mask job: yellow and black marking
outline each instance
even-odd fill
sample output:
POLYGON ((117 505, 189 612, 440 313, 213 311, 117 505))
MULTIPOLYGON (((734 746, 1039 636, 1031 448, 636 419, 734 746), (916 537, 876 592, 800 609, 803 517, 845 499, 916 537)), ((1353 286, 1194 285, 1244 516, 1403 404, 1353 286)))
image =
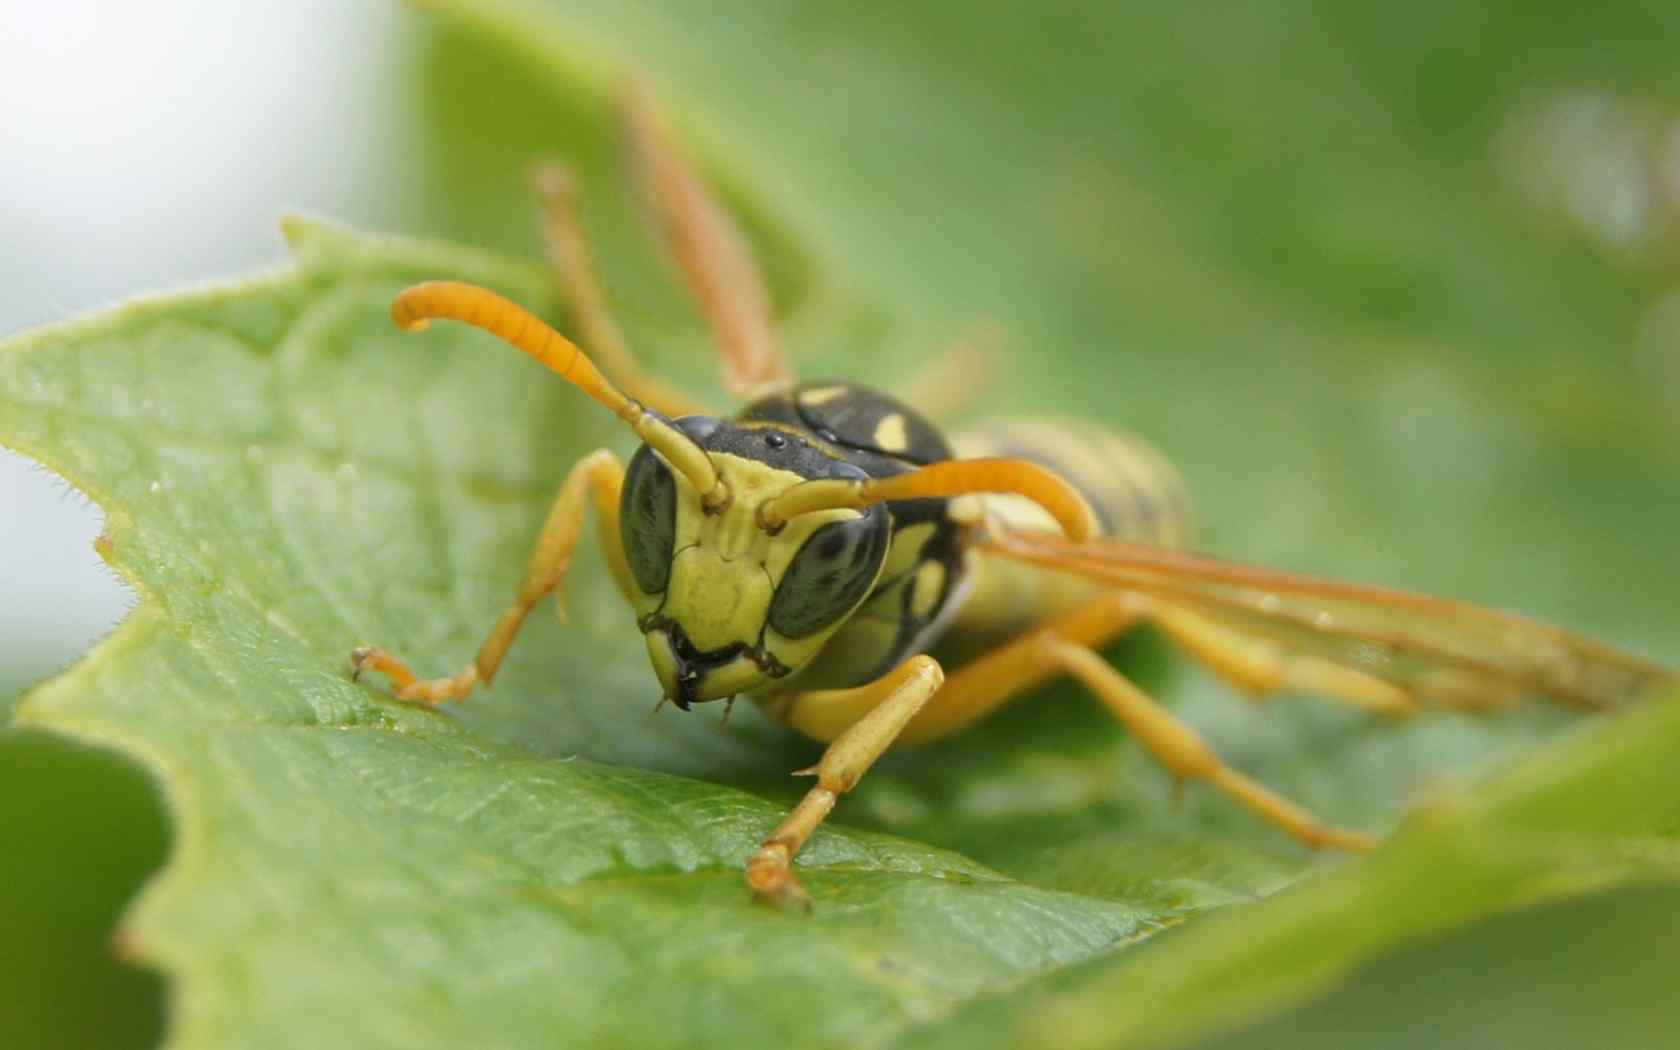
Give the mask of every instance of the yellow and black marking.
POLYGON ((952 448, 937 428, 917 411, 888 395, 851 382, 813 382, 800 384, 747 405, 738 418, 743 422, 774 422, 805 432, 824 442, 876 476, 902 471, 906 464, 917 467, 953 457, 952 448))
POLYGON ((705 416, 688 416, 672 424, 709 456, 732 495, 727 505, 710 512, 650 448, 638 452, 627 473, 620 539, 632 567, 644 564, 632 602, 668 698, 684 709, 696 701, 728 698, 784 678, 810 661, 866 597, 888 558, 893 522, 890 504, 859 510, 838 509, 801 516, 782 533, 772 537, 759 523, 759 509, 767 499, 801 482, 815 480, 865 480, 870 476, 839 450, 794 428, 770 423, 743 424, 705 416))
POLYGON ((712 414, 636 366, 597 280, 564 171, 544 168, 545 232, 568 298, 596 358, 518 306, 480 287, 428 281, 398 295, 392 317, 411 331, 444 317, 488 330, 552 369, 626 424, 642 442, 626 467, 604 448, 574 464, 549 512, 516 593, 464 670, 428 680, 379 646, 356 647, 352 666, 387 675, 400 699, 431 704, 460 700, 491 682, 532 609, 562 585, 591 512, 611 577, 636 615, 663 698, 680 706, 749 694, 777 719, 828 745, 810 772, 818 781, 751 857, 745 873, 755 895, 782 905, 804 901, 793 858, 839 800, 890 745, 942 738, 1059 675, 1077 679, 1177 781, 1200 780, 1310 847, 1367 848, 1370 835, 1331 827, 1227 765, 1201 737, 1103 660, 1099 650, 1142 620, 1156 624, 1169 642, 1237 687, 1260 697, 1284 688, 1310 692, 1386 717, 1407 717, 1427 706, 1466 707, 1533 691, 1592 708, 1611 707, 1675 679, 1667 669, 1555 629, 1473 606, 1218 562, 1186 553, 1192 522, 1183 484, 1169 463, 1141 440, 1086 423, 1002 420, 946 438, 916 407, 858 384, 840 381, 794 384, 771 322, 769 295, 738 231, 685 162, 641 95, 627 99, 631 147, 663 239, 718 343, 725 388, 750 403, 731 419, 712 414), (951 674, 925 651, 947 628, 969 643, 972 656, 951 674))
MULTIPOLYGON (((875 679, 928 645, 961 591, 969 566, 963 537, 972 524, 955 517, 948 497, 887 501, 891 542, 879 579, 848 621, 797 679, 800 688, 845 688, 875 679)), ((755 401, 738 416, 743 428, 775 427, 823 449, 824 453, 875 478, 895 476, 953 456, 952 449, 932 423, 893 397, 850 382, 813 382, 755 401)))

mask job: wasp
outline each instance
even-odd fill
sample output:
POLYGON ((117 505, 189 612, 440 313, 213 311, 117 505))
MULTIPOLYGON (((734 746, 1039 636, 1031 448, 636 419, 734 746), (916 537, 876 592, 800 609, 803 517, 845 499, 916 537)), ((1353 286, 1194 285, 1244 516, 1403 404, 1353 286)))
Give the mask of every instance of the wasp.
POLYGON ((895 394, 848 381, 797 382, 776 338, 766 286, 739 230, 691 167, 642 93, 629 92, 624 109, 630 153, 659 233, 718 345, 725 388, 746 406, 723 417, 638 367, 613 319, 578 217, 573 181, 553 164, 538 175, 545 239, 584 346, 494 292, 458 282, 425 282, 402 291, 391 308, 397 325, 415 331, 440 318, 484 328, 553 370, 620 419, 642 442, 626 465, 606 448, 582 457, 562 483, 514 598, 467 667, 457 675, 423 680, 389 650, 365 645, 352 653, 354 670, 386 674, 398 699, 433 705, 460 700, 492 680, 531 609, 562 585, 593 507, 602 555, 642 634, 663 699, 678 707, 750 696, 774 719, 828 746, 807 773, 816 783, 744 864, 752 893, 779 906, 808 903, 793 866, 799 849, 887 748, 951 735, 1057 676, 1072 676, 1103 704, 1178 782, 1202 781, 1309 847, 1364 850, 1376 841, 1368 832, 1333 827, 1239 771, 1100 654, 1122 634, 1143 623, 1236 688, 1259 697, 1282 691, 1307 692, 1387 717, 1406 717, 1426 708, 1491 709, 1533 693, 1591 710, 1615 707, 1675 676, 1657 664, 1529 619, 1458 602, 1230 563, 1190 553, 1190 512, 1180 476, 1140 439, 1092 425, 1009 420, 946 436, 916 405, 931 395, 912 384, 895 394), (979 655, 949 671, 927 651, 944 634, 962 636, 979 655))

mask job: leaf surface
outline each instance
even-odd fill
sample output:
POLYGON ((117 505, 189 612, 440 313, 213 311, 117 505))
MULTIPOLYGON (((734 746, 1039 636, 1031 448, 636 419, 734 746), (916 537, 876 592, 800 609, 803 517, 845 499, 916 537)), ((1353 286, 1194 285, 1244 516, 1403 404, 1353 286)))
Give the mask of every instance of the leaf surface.
MULTIPOLYGON (((29 696, 23 718, 138 755, 162 780, 175 824, 174 856, 121 930, 124 950, 173 978, 173 1045, 862 1044, 907 1040, 1181 1042, 1302 1000, 1392 946, 1543 897, 1674 873, 1673 705, 1598 728, 1546 709, 1488 722, 1440 716, 1395 729, 1304 698, 1248 708, 1143 638, 1115 655, 1245 769, 1338 822, 1386 829, 1419 794, 1446 798, 1369 862, 1316 861, 1202 791, 1175 805, 1162 775, 1074 689, 1054 688, 959 740, 884 761, 802 857, 818 906, 806 921, 752 907, 738 866, 798 790, 784 775, 813 752, 745 711, 723 732, 708 715, 650 714, 654 687, 634 631, 591 556, 568 583, 571 625, 538 615, 494 691, 444 715, 406 708, 346 679, 344 657, 358 641, 385 643, 439 673, 463 663, 509 594, 553 488, 579 454, 623 441, 578 395, 480 335, 442 326, 417 338, 389 326, 389 297, 412 279, 460 276, 552 312, 542 270, 470 250, 292 223, 293 268, 243 284, 159 299, 21 337, 0 348, 0 438, 68 476, 109 514, 103 550, 143 596, 128 624, 80 666, 29 696), (1492 788, 1462 797, 1456 783, 1527 756, 1492 788)), ((551 136, 499 117, 485 125, 497 156, 577 155, 590 179, 592 216, 632 339, 654 366, 707 388, 704 343, 610 186, 604 103, 614 50, 692 90, 667 93, 754 236, 806 375, 907 376, 929 347, 984 318, 1002 326, 1013 363, 985 406, 1123 421, 1156 437, 1190 475, 1214 550, 1516 606, 1672 659, 1674 571, 1637 549, 1662 537, 1675 490, 1674 421, 1625 369, 1593 353, 1636 315, 1635 279, 1507 214, 1487 224, 1486 177, 1454 147, 1496 121, 1369 122, 1383 95, 1345 90, 1351 70, 1332 63, 1270 100, 1304 127, 1371 129, 1371 158, 1328 205, 1234 131, 1257 118, 1194 69, 1391 43, 1293 8, 1250 27, 1167 23, 1092 43, 1082 24, 939 8, 856 25, 816 5, 798 21, 754 8, 700 26, 638 7, 440 4, 454 35, 572 116, 551 136), (825 51, 825 17, 883 60, 871 81, 825 51), (1131 49, 1187 34, 1210 45, 1146 64, 1131 49), (1401 157, 1411 180, 1382 182, 1401 157)), ((432 157, 416 176, 436 180, 443 225, 461 226, 448 161, 432 157)), ((1495 81, 1458 69, 1460 89, 1485 100, 1495 81)))

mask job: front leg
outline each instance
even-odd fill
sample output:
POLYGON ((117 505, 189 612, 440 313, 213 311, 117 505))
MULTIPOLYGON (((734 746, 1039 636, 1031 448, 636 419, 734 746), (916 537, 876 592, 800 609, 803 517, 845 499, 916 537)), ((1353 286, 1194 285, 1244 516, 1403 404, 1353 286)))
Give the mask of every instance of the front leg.
POLYGON ((918 654, 876 681, 851 689, 815 691, 786 698, 789 705, 867 707, 869 711, 833 740, 816 766, 799 771, 797 775, 817 775, 817 783, 747 862, 746 879, 757 898, 779 906, 809 907, 809 898, 792 870, 793 857, 832 810, 841 795, 853 787, 944 682, 943 670, 933 658, 918 654))
POLYGON ((562 583, 580 538, 589 501, 592 496, 600 526, 599 541, 615 582, 627 598, 631 595, 631 577, 619 537, 618 512, 624 469, 612 452, 601 448, 582 459, 572 468, 553 504, 518 589, 516 597, 491 630, 473 661, 457 675, 420 680, 405 662, 378 646, 360 646, 352 653, 353 677, 371 669, 386 674, 393 682, 397 699, 434 705, 451 700, 464 700, 479 683, 489 685, 527 616, 538 602, 562 583))

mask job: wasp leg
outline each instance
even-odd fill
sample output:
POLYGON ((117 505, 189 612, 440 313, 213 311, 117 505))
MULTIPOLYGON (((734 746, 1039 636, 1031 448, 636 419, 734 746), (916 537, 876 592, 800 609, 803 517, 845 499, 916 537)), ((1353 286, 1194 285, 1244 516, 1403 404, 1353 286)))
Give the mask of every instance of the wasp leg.
MULTIPOLYGON (((473 661, 457 675, 432 679, 419 679, 405 662, 383 649, 366 645, 353 651, 352 662, 356 678, 365 670, 376 670, 391 678, 397 699, 434 705, 451 700, 463 700, 480 684, 489 685, 513 641, 534 606, 563 582, 581 534, 591 496, 598 514, 600 544, 613 578, 622 593, 629 597, 632 578, 619 540, 618 511, 624 468, 610 451, 601 449, 585 457, 574 466, 562 486, 531 555, 515 599, 494 625, 473 661)), ((563 599, 558 606, 562 620, 565 616, 563 599)))
POLYGON ((743 235, 674 145, 645 92, 633 87, 624 98, 624 116, 631 158, 643 194, 670 253, 719 345, 724 385, 732 395, 745 399, 791 382, 791 370, 779 346, 772 319, 771 301, 762 276, 743 235))
POLYGON ((1183 723, 1091 649, 1050 636, 1039 643, 1037 656, 1082 681, 1180 783, 1194 778, 1205 781, 1263 819, 1279 827, 1310 848, 1330 847, 1353 850, 1372 849, 1377 841, 1366 833, 1327 826, 1307 811, 1227 765, 1194 729, 1183 723))
POLYGON ((1286 689, 1306 692, 1339 701, 1368 712, 1398 718, 1410 717, 1421 709, 1411 692, 1381 678, 1310 655, 1287 653, 1277 646, 1217 623, 1186 608, 1138 596, 1132 597, 1152 623, 1159 627, 1177 647, 1235 687, 1259 700, 1286 689))
POLYGON ((932 356, 910 379, 898 397, 932 420, 947 420, 958 416, 970 408, 992 381, 996 370, 999 337, 996 328, 984 326, 957 339, 932 356))
POLYGON ((817 783, 747 861, 746 880, 758 898, 780 906, 808 907, 809 898, 792 870, 792 859, 833 808, 841 795, 852 789, 945 680, 941 666, 929 656, 914 656, 878 680, 852 689, 813 691, 784 698, 787 710, 835 705, 864 712, 833 738, 818 764, 798 773, 816 775, 817 783))
MULTIPOLYGON (((1109 591, 1044 625, 1027 632, 955 671, 935 700, 902 732, 901 742, 911 743, 938 738, 967 726, 1002 704, 1062 674, 1071 675, 1092 691, 1178 781, 1202 779, 1312 848, 1368 849, 1375 841, 1368 834, 1329 827, 1303 809, 1226 765, 1201 737, 1123 676, 1095 651, 1139 620, 1141 611, 1128 594, 1109 591)), ((797 710, 789 721, 799 727, 797 710)))
POLYGON ((1034 657, 1035 639, 1054 637, 1098 650, 1118 638, 1138 622, 1138 613, 1121 595, 1109 593, 1096 597, 967 663, 954 672, 935 702, 922 711, 901 736, 902 743, 913 744, 939 739, 966 728, 998 708, 1061 675, 1059 667, 1034 657))
POLYGON ((620 326, 613 317, 576 206, 579 189, 569 169, 559 161, 547 161, 537 166, 532 181, 542 206, 542 233, 550 261, 582 333, 582 341, 614 383, 632 398, 672 418, 694 414, 710 414, 705 405, 643 369, 631 353, 620 326))

